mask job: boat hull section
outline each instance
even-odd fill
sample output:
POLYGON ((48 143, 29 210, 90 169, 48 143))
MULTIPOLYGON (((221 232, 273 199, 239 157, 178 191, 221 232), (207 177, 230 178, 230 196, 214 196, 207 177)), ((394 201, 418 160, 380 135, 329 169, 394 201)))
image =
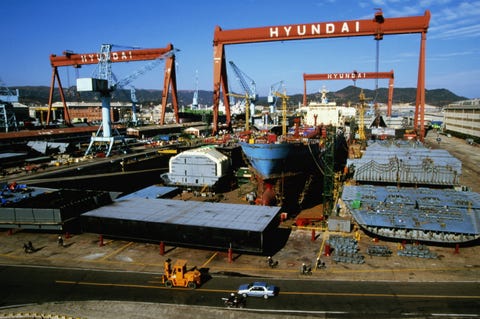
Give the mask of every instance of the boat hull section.
POLYGON ((310 171, 320 164, 319 160, 320 148, 317 143, 264 143, 266 144, 258 143, 252 144, 244 142, 240 143, 242 150, 256 173, 264 179, 272 179, 287 175, 310 171))

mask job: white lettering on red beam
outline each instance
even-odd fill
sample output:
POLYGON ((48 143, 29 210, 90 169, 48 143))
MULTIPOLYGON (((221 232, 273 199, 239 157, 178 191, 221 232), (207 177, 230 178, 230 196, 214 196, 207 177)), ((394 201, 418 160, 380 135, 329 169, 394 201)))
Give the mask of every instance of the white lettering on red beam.
POLYGON ((357 79, 366 78, 366 73, 365 73, 359 72, 361 73, 333 73, 327 74, 327 79, 357 79))
MULTIPOLYGON (((111 52, 110 55, 110 61, 127 60, 132 60, 133 58, 132 51, 122 51, 118 52, 111 52)), ((100 62, 100 57, 101 55, 102 54, 98 53, 96 54, 80 55, 81 57, 82 62, 86 63, 91 62, 100 62)))
MULTIPOLYGON (((319 35, 323 32, 326 34, 333 34, 337 31, 334 23, 327 23, 323 24, 309 24, 288 26, 278 27, 270 27, 270 38, 279 37, 301 36, 312 35, 319 35)), ((354 22, 343 22, 339 31, 341 33, 360 32, 360 24, 359 20, 354 22)))

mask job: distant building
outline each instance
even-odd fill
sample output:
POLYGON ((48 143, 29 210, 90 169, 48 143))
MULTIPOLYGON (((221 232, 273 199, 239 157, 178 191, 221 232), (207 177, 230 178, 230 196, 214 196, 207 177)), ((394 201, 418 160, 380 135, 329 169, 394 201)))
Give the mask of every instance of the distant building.
MULTIPOLYGON (((102 104, 101 102, 66 102, 70 118, 72 122, 97 122, 102 121, 102 112, 101 108, 102 104)), ((127 113, 131 112, 132 107, 131 103, 115 102, 111 102, 110 114, 112 122, 117 122, 127 115, 127 113)), ((56 102, 52 104, 52 108, 58 112, 63 111, 63 102, 56 102)), ((52 117, 56 118, 61 118, 62 116, 60 113, 52 117)))
POLYGON ((450 104, 443 109, 444 113, 444 131, 454 133, 459 133, 463 135, 480 138, 480 99, 465 100, 450 104))

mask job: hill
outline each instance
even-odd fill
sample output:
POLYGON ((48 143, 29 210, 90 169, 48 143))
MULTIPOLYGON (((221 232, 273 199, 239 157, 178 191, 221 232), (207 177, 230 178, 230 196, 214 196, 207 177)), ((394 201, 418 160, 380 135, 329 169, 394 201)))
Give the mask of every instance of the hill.
MULTIPOLYGON (((50 88, 45 86, 23 86, 18 88, 20 92, 20 102, 27 105, 47 105, 48 101, 50 88)), ((435 89, 433 90, 426 90, 426 103, 431 105, 442 106, 449 104, 456 101, 467 100, 468 98, 459 96, 446 89, 435 89)), ((334 101, 338 104, 357 103, 361 88, 353 86, 348 86, 336 92, 330 92, 326 95, 330 101, 334 101)), ((161 102, 162 94, 162 90, 156 90, 136 89, 136 96, 140 104, 147 105, 151 103, 157 105, 161 102)), ((394 88, 393 103, 414 103, 416 99, 416 88, 394 88)), ((77 93, 74 86, 69 89, 65 89, 64 93, 68 101, 99 101, 98 94, 85 92, 77 93)), ((376 91, 367 89, 363 89, 366 97, 381 103, 387 103, 388 92, 388 88, 380 88, 376 91)), ((178 95, 179 105, 188 105, 192 102, 194 90, 179 90, 178 95)), ((213 101, 213 91, 199 90, 198 95, 198 103, 204 105, 212 105, 213 101)), ((112 101, 130 102, 130 90, 119 90, 114 93, 112 101)), ((297 105, 303 101, 303 94, 290 95, 289 105, 297 105)), ((320 93, 308 95, 307 100, 320 100, 320 93)), ((54 101, 60 101, 60 97, 58 87, 54 91, 54 101)), ((259 98, 258 104, 267 104, 267 96, 259 98)))

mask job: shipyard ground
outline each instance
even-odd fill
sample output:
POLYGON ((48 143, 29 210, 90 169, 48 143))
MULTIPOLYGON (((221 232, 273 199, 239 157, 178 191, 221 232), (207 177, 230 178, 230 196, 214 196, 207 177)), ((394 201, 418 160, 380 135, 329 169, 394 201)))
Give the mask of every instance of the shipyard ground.
MULTIPOLYGON (((420 282, 480 282, 480 246, 478 241, 467 246, 460 246, 458 250, 453 246, 427 246, 439 256, 435 259, 399 256, 397 252, 400 246, 398 242, 376 242, 365 234, 361 233, 359 244, 360 251, 365 257, 365 264, 334 263, 331 256, 324 256, 326 240, 332 233, 310 228, 292 228, 286 245, 272 257, 280 264, 274 269, 267 267, 266 257, 233 253, 233 261, 229 262, 227 251, 214 251, 165 246, 165 255, 160 255, 159 244, 132 242, 105 237, 101 246, 99 236, 92 234, 79 234, 65 239, 64 248, 57 245, 57 234, 20 231, 11 233, 6 231, 0 232, 0 264, 19 265, 34 265, 158 273, 163 273, 163 263, 165 259, 187 259, 189 265, 209 268, 211 276, 226 276, 234 274, 241 274, 266 278, 280 278, 305 279, 299 272, 302 263, 313 264, 319 255, 326 264, 326 269, 314 270, 308 280, 333 280, 420 282), (366 254, 367 247, 372 244, 387 245, 393 252, 390 257, 371 257, 366 254), (33 246, 43 248, 32 254, 23 253, 23 244, 32 240, 33 246)), ((38 305, 30 305, 0 310, 0 316, 11 313, 30 312, 56 314, 85 318, 155 318, 171 316, 178 314, 177 306, 167 306, 159 304, 129 303, 97 303, 93 302, 61 303, 38 305)), ((432 134, 426 141, 437 144, 431 147, 445 148, 464 163, 462 183, 479 193, 478 164, 480 160, 479 148, 469 145, 462 140, 443 136, 439 145, 435 140, 436 136, 432 134)), ((186 311, 182 311, 182 318, 213 317, 239 318, 244 315, 222 309, 196 309, 190 314, 186 311)), ((248 318, 271 318, 263 314, 249 314, 248 318)))

